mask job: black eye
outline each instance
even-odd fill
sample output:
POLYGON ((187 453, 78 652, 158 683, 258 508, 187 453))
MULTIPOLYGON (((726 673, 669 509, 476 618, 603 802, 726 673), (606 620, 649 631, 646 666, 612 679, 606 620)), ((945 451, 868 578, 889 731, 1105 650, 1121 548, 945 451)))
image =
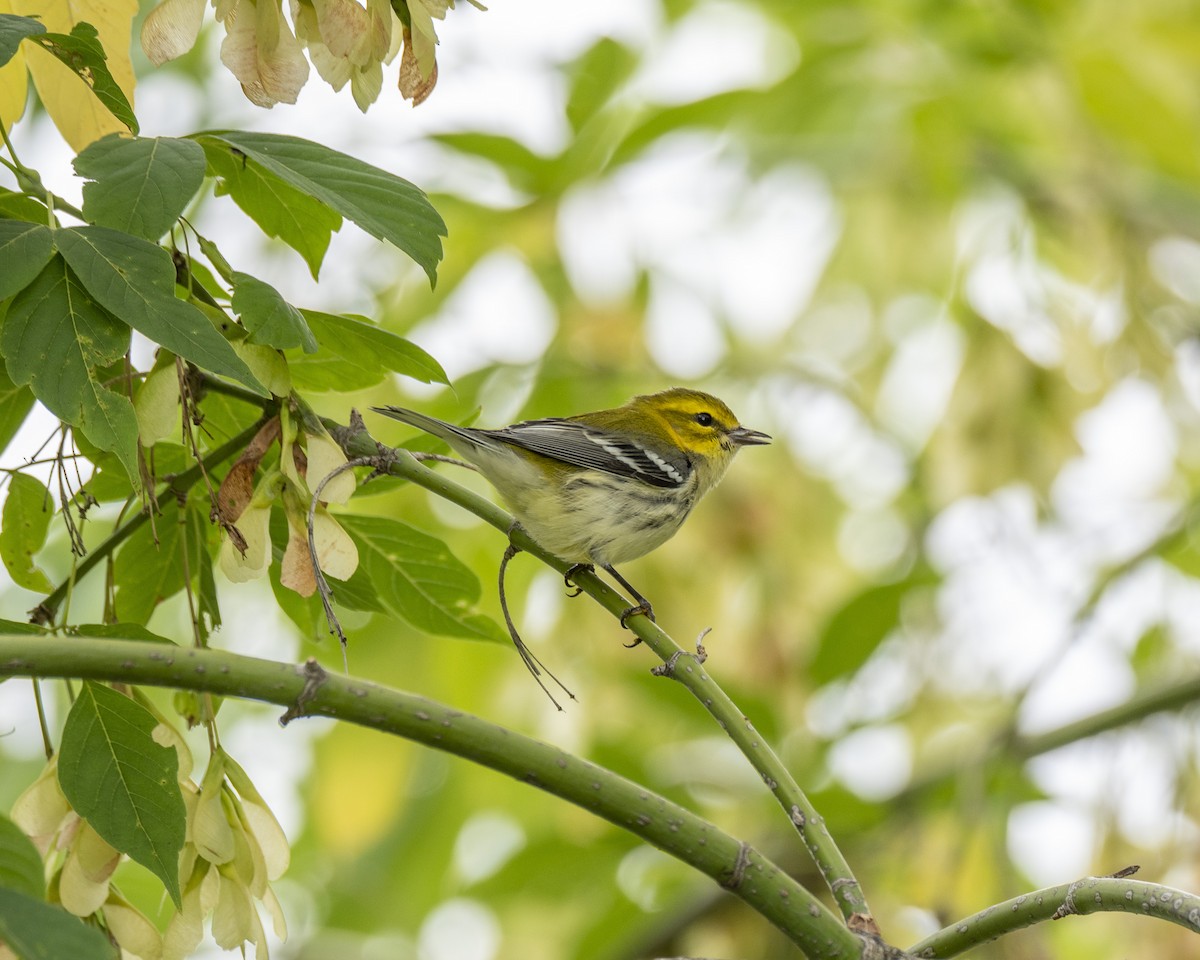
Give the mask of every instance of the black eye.
POLYGON ((702 426, 710 426, 714 423, 714 419, 710 413, 706 412, 701 412, 695 415, 695 421, 702 426))

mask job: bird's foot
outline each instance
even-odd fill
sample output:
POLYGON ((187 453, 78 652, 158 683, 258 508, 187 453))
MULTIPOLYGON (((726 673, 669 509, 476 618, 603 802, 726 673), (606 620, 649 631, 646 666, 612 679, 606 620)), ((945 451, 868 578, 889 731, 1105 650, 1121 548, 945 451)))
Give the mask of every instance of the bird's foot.
MULTIPOLYGON (((629 629, 627 621, 630 617, 641 615, 645 616, 652 622, 656 622, 652 606, 648 601, 643 600, 642 602, 630 607, 623 611, 620 617, 620 621, 622 628, 629 629)), ((635 647, 642 642, 640 638, 636 638, 632 643, 624 644, 627 648, 635 647)))
POLYGON ((571 598, 579 596, 582 592, 582 588, 575 583, 573 579, 574 575, 580 572, 594 573, 594 564, 588 563, 575 563, 564 574, 564 584, 569 588, 573 588, 567 595, 571 598))

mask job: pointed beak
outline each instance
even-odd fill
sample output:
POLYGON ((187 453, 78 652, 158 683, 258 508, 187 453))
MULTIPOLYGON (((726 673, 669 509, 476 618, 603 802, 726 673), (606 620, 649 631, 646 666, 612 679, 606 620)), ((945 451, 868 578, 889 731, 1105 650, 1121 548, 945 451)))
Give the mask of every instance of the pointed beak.
POLYGON ((772 439, 768 434, 742 426, 738 426, 728 432, 728 436, 737 447, 752 445, 763 445, 771 443, 772 439))

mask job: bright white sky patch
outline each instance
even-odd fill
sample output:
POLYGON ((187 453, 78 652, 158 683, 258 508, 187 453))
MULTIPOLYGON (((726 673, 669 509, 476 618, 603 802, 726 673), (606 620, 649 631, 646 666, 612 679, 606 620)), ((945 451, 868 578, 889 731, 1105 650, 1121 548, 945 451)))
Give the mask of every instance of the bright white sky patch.
POLYGON ((800 51, 790 33, 774 24, 754 7, 718 1, 699 4, 678 22, 632 84, 638 93, 656 102, 671 104, 687 103, 734 89, 766 87, 790 73, 799 61, 800 51), (696 69, 696 64, 703 64, 705 69, 696 69))
POLYGON ((868 800, 882 800, 892 796, 906 786, 912 773, 912 744, 909 734, 902 726, 889 725, 860 729, 848 735, 833 745, 829 753, 828 761, 832 774, 853 792, 868 800))
POLYGON ((558 322, 555 307, 525 262, 511 251, 498 251, 480 260, 447 299, 438 313, 410 332, 410 338, 440 360, 452 380, 492 363, 525 364, 538 359, 550 343, 558 322))
POLYGON ((492 960, 498 953, 501 940, 500 928, 492 911, 473 899, 456 898, 445 901, 432 910, 421 927, 417 939, 417 960, 492 960))
POLYGON ((1017 867, 1027 875, 1035 886, 1047 886, 1086 875, 1091 864, 1096 835, 1094 819, 1086 808, 1058 802, 1036 802, 1017 806, 1010 814, 1008 828, 1008 851, 1017 867))

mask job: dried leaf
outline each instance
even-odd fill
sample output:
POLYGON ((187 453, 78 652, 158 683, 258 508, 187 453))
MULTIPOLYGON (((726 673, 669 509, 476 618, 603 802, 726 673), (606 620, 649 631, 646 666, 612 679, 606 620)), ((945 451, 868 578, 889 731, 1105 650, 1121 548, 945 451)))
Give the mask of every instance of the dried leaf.
POLYGON ((233 524, 239 519, 251 501, 253 494, 253 477, 255 465, 242 459, 233 464, 218 488, 217 503, 222 524, 233 524))
MULTIPOLYGON (((279 417, 273 417, 260 429, 228 472, 220 485, 217 497, 218 511, 223 525, 236 523, 251 501, 253 493, 253 475, 266 452, 281 432, 279 417)), ((244 541, 238 545, 240 551, 245 551, 244 541)))
POLYGON ((224 19, 228 33, 221 47, 221 60, 238 79, 248 99, 259 106, 270 107, 277 103, 294 103, 308 76, 308 65, 299 43, 284 20, 280 6, 273 0, 239 0, 224 19))
POLYGON ((157 66, 181 56, 194 47, 202 24, 207 0, 165 0, 151 11, 144 22, 141 32, 141 45, 148 58, 157 66))
POLYGON ((289 522, 289 538, 282 561, 280 573, 280 584, 303 597, 310 597, 316 592, 316 579, 310 552, 308 546, 306 530, 298 528, 289 522))
POLYGON ((414 47, 411 30, 403 28, 404 45, 399 72, 399 88, 403 97, 412 101, 414 107, 422 103, 432 92, 437 80, 437 66, 435 60, 428 75, 423 75, 414 47))

